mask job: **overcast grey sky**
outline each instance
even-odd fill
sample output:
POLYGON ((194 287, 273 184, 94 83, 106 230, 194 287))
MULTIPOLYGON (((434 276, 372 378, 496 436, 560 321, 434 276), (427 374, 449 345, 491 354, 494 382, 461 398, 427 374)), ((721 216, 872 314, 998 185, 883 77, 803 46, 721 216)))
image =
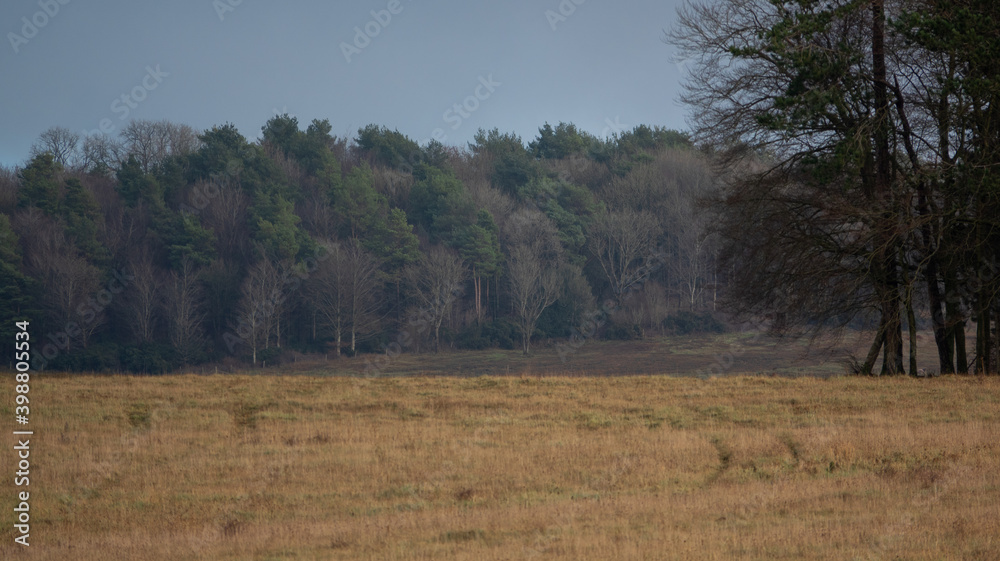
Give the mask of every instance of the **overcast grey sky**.
POLYGON ((0 49, 0 165, 23 164, 33 141, 47 128, 61 125, 81 134, 103 128, 115 135, 129 119, 165 119, 203 129, 230 121, 250 140, 258 138, 261 126, 276 112, 295 115, 303 127, 314 118, 329 118, 335 135, 354 137, 358 128, 373 123, 394 128, 420 142, 436 136, 448 145, 464 146, 480 127, 516 132, 527 143, 542 124, 566 121, 599 136, 643 123, 685 129, 685 110, 677 103, 682 73, 672 61, 673 48, 662 41, 664 30, 674 24, 677 0, 519 0, 501 1, 362 0, 351 2, 308 0, 269 2, 262 0, 5 0, 0 3, 0 27, 6 40, 0 49))

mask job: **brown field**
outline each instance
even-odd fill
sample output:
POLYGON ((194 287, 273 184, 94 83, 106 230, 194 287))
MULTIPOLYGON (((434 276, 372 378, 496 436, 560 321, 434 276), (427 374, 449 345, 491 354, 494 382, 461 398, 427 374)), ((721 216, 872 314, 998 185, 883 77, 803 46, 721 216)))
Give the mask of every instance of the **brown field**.
MULTIPOLYGON (((13 546, 13 453, 2 453, 3 509, 0 513, 0 558, 77 560, 480 559, 848 559, 999 559, 1000 547, 1000 378, 965 377, 876 379, 740 376, 707 379, 649 376, 595 377, 456 377, 362 378, 294 376, 39 377, 32 384, 31 547, 13 546)), ((7 402, 0 415, 12 418, 12 403, 7 402)))

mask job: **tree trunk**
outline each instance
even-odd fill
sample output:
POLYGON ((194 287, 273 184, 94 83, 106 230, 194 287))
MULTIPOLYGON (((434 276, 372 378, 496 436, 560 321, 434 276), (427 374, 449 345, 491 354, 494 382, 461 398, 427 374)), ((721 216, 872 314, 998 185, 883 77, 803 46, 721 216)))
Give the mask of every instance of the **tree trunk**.
POLYGON ((886 320, 884 314, 880 319, 878 330, 868 353, 859 373, 865 375, 872 375, 875 361, 883 345, 885 338, 886 320))
POLYGON ((955 373, 953 350, 954 341, 948 339, 948 335, 939 284, 937 269, 936 258, 931 257, 925 271, 928 295, 928 302, 930 307, 933 331, 939 359, 939 370, 940 374, 955 373))
POLYGON ((912 377, 918 374, 917 362, 917 334, 916 321, 912 303, 912 290, 907 291, 906 308, 909 336, 909 372, 912 377))
POLYGON ((885 277, 875 279, 877 283, 884 280, 884 291, 881 305, 883 316, 886 320, 885 331, 884 358, 882 374, 895 375, 903 371, 902 356, 902 341, 899 286, 897 271, 896 252, 892 249, 893 241, 892 227, 894 220, 891 178, 891 156, 889 144, 889 109, 885 46, 885 25, 884 0, 872 0, 872 54, 873 94, 875 106, 874 138, 875 164, 874 193, 883 213, 878 227, 882 230, 876 241, 880 244, 878 259, 885 277))

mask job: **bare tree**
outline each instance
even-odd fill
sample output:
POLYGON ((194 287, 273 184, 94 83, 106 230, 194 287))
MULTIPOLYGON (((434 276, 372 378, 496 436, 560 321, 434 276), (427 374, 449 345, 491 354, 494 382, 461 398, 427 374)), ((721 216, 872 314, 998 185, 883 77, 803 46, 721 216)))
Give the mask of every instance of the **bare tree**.
POLYGON ((205 316, 202 310, 202 292, 195 267, 189 259, 183 259, 180 270, 172 272, 167 284, 168 317, 170 326, 170 340, 183 364, 187 364, 195 360, 204 343, 204 338, 202 326, 205 316))
MULTIPOLYGON (((277 265, 265 257, 260 259, 250 270, 242 285, 240 302, 237 307, 236 328, 239 337, 250 347, 252 363, 256 364, 258 350, 269 348, 271 334, 275 329, 276 318, 279 316, 282 299, 281 289, 282 283, 281 273, 277 265)), ((280 347, 280 330, 278 335, 280 347)))
POLYGON ((250 254, 250 234, 247 217, 250 202, 246 193, 235 178, 228 176, 222 176, 206 181, 200 181, 195 184, 191 198, 192 208, 203 213, 202 223, 214 232, 221 255, 232 260, 246 260, 250 254))
POLYGON ((555 302, 559 295, 558 261, 544 259, 538 246, 524 243, 520 243, 509 250, 507 276, 514 308, 522 335, 522 354, 527 355, 530 349, 530 340, 538 320, 544 310, 555 302))
POLYGON ((610 211, 595 216, 589 229, 588 241, 592 255, 596 258, 610 285, 615 298, 620 305, 628 290, 644 279, 648 274, 648 267, 656 252, 656 242, 661 228, 658 220, 651 212, 626 209, 618 211, 610 211))
POLYGON ((121 308, 128 324, 137 340, 141 343, 151 342, 155 338, 159 309, 162 303, 163 272, 156 267, 148 254, 144 253, 134 257, 129 268, 132 278, 131 285, 121 302, 121 308))
POLYGON ((340 358, 343 337, 348 325, 347 303, 349 298, 345 291, 349 285, 346 278, 345 269, 342 264, 346 259, 344 250, 340 242, 329 241, 321 242, 325 257, 306 282, 307 298, 314 308, 322 323, 333 332, 336 357, 340 358))
POLYGON ((200 142, 197 138, 197 132, 188 125, 176 124, 165 120, 161 121, 133 120, 121 131, 120 136, 124 151, 123 159, 128 154, 134 155, 144 172, 148 172, 168 156, 175 155, 182 155, 195 151, 199 146, 200 142))
POLYGON ((76 165, 79 156, 78 149, 80 142, 80 135, 62 127, 52 127, 41 133, 38 139, 31 145, 30 154, 32 158, 43 153, 50 153, 56 162, 65 167, 71 167, 76 165))
POLYGON ((414 296, 421 307, 415 319, 421 326, 429 327, 433 332, 435 353, 440 349, 440 327, 451 309, 456 299, 460 297, 463 288, 462 284, 468 272, 461 258, 456 252, 437 245, 424 254, 420 262, 408 270, 407 275, 413 288, 414 296))
POLYGON ((179 124, 163 121, 163 126, 166 128, 169 146, 169 151, 170 155, 185 155, 195 151, 201 146, 201 142, 198 138, 198 131, 186 124, 179 124))
POLYGON ((104 134, 86 136, 82 144, 81 165, 86 171, 106 170, 110 171, 119 168, 123 160, 124 147, 121 143, 111 136, 104 134))
POLYGON ((142 170, 147 173, 168 155, 169 143, 169 132, 162 123, 145 120, 132 120, 122 130, 120 134, 125 153, 135 156, 142 170))
POLYGON ((340 356, 344 336, 349 335, 351 352, 355 353, 358 337, 370 332, 377 320, 376 311, 378 307, 377 295, 380 288, 378 281, 380 262, 361 247, 356 240, 345 243, 328 241, 323 243, 326 256, 307 281, 307 298, 315 307, 324 324, 333 331, 336 356, 340 356))

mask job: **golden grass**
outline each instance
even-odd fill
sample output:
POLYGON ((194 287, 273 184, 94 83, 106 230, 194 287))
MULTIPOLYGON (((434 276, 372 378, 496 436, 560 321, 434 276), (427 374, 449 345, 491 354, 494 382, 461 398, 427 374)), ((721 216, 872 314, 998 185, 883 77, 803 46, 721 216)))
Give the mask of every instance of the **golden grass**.
MULTIPOLYGON (((77 560, 410 559, 998 559, 1000 539, 1000 378, 946 377, 932 380, 835 378, 829 380, 744 377, 705 380, 661 377, 581 378, 552 377, 375 379, 191 375, 154 378, 110 377, 35 377, 32 387, 31 547, 13 545, 11 500, 0 514, 0 558, 77 560)), ((10 498, 13 454, 4 453, 2 469, 10 498)))

